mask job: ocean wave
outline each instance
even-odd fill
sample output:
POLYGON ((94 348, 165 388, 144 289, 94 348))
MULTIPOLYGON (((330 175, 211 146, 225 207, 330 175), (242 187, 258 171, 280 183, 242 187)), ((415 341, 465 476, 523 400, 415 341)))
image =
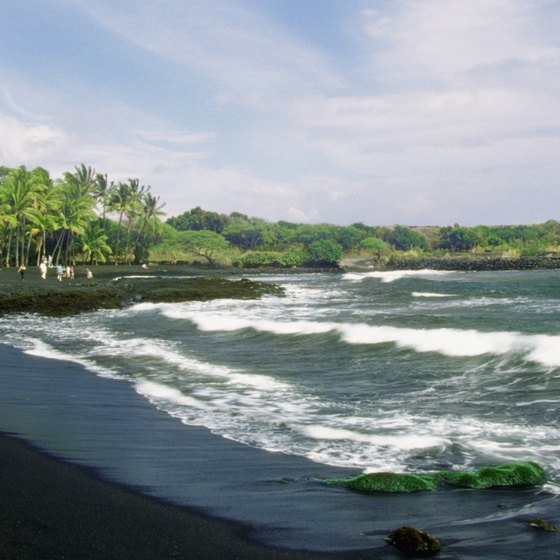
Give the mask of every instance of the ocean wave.
POLYGON ((444 293, 430 292, 412 292, 412 297, 423 298, 445 298, 452 297, 455 295, 453 294, 444 293))
POLYGON ((442 276, 459 273, 456 271, 446 271, 427 269, 423 269, 421 270, 406 270, 386 271, 358 272, 345 273, 342 277, 345 280, 354 282, 358 282, 372 278, 381 280, 384 283, 390 283, 408 277, 431 277, 442 276))
POLYGON ((223 314, 200 314, 178 308, 168 308, 162 311, 167 318, 188 320, 196 325, 201 331, 235 331, 248 329, 280 335, 312 335, 336 332, 345 343, 371 345, 391 343, 420 352, 433 352, 452 357, 470 357, 491 354, 501 355, 515 353, 525 354, 529 360, 537 362, 548 367, 560 367, 560 336, 523 334, 518 332, 487 332, 470 329, 441 328, 435 329, 419 329, 389 326, 374 326, 363 323, 339 323, 327 321, 294 321, 290 322, 245 318, 223 314))
POLYGON ((33 338, 22 339, 18 346, 24 353, 52 360, 63 361, 75 363, 80 365, 86 369, 100 376, 115 379, 123 379, 116 370, 110 368, 99 366, 96 362, 68 353, 58 350, 41 340, 33 338))

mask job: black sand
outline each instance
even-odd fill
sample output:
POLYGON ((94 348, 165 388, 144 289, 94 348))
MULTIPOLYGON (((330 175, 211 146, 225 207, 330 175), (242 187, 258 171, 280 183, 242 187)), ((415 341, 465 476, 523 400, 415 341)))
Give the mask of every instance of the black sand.
POLYGON ((100 480, 93 472, 55 459, 3 433, 0 442, 0 558, 16 560, 107 559, 227 559, 316 560, 348 556, 276 550, 250 541, 246 536, 247 528, 196 514, 186 509, 145 497, 123 486, 100 480))

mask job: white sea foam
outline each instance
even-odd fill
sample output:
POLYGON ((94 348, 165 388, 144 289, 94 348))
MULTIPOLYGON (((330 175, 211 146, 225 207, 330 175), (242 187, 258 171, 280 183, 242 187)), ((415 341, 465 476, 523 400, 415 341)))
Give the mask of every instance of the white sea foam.
POLYGON ((95 362, 82 357, 63 352, 54 348, 41 340, 33 338, 28 338, 22 341, 21 349, 27 354, 41 357, 52 360, 64 361, 76 363, 93 372, 101 376, 111 378, 120 378, 117 372, 110 368, 98 366, 95 362))
POLYGON ((417 329, 388 326, 374 326, 363 323, 342 323, 314 321, 293 321, 289 322, 244 318, 222 314, 200 314, 182 309, 167 309, 163 312, 168 318, 188 320, 196 325, 201 331, 235 331, 248 329, 280 335, 308 335, 337 332, 342 340, 350 344, 378 344, 393 343, 400 347, 413 349, 418 352, 434 352, 453 357, 469 357, 490 354, 503 355, 513 353, 525 353, 529 359, 551 367, 560 366, 560 336, 523 334, 518 332, 486 332, 473 329, 454 329, 450 328, 428 329, 417 329))
POLYGON ((453 297, 453 294, 442 293, 432 292, 412 292, 412 296, 414 297, 421 298, 444 298, 453 297))
POLYGON ((201 409, 206 408, 202 402, 194 398, 185 395, 178 390, 160 383, 144 380, 140 380, 135 383, 135 388, 138 393, 148 398, 149 400, 158 402, 163 401, 167 401, 174 404, 201 409))
POLYGON ((384 283, 388 283, 409 277, 432 277, 453 274, 457 274, 457 271, 444 271, 428 269, 423 269, 421 270, 407 270, 385 271, 378 271, 355 273, 347 273, 343 275, 343 279, 354 282, 359 282, 371 278, 379 279, 384 283))

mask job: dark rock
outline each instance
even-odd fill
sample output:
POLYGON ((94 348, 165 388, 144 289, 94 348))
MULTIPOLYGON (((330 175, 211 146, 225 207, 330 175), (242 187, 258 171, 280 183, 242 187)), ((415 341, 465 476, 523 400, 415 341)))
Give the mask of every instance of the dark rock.
POLYGON ((560 528, 554 524, 546 521, 543 519, 539 518, 537 519, 531 520, 527 522, 528 525, 535 528, 541 529, 545 531, 552 532, 560 532, 560 528))
POLYGON ((416 528, 408 526, 404 526, 390 532, 385 538, 388 542, 403 552, 407 554, 425 556, 429 556, 434 554, 441 550, 442 546, 439 540, 430 534, 426 532, 416 528))

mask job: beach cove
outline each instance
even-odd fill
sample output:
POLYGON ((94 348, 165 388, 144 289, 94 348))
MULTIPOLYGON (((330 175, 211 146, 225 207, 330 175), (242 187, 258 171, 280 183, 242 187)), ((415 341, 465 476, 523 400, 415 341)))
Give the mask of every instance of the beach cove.
MULTIPOLYGON (((445 545, 438 558, 550 558, 558 537, 526 526, 531 518, 551 518, 557 510, 557 496, 546 489, 449 490, 409 495, 363 495, 324 485, 321 480, 357 474, 361 469, 344 468, 240 443, 201 426, 186 425, 181 412, 153 406, 155 400, 137 391, 139 384, 101 369, 92 370, 92 363, 81 355, 72 356, 35 341, 18 348, 12 331, 7 345, 1 345, 0 385, 2 442, 15 464, 31 465, 27 471, 19 467, 19 501, 12 491, 6 495, 3 535, 21 558, 45 558, 72 557, 72 547, 84 543, 75 558, 139 558, 145 546, 145 557, 250 558, 401 558, 400 553, 385 543, 383 536, 400 525, 414 525, 435 534, 445 545), (72 488, 64 482, 77 477, 80 486, 99 485, 94 494, 100 498, 94 513, 91 494, 77 499, 74 489, 65 505, 42 493, 58 475, 62 480, 54 493, 60 499, 72 488), (35 503, 39 512, 50 507, 66 509, 72 503, 77 516, 83 511, 83 522, 72 529, 66 520, 67 534, 55 525, 60 516, 35 513, 35 503), (166 538, 149 537, 143 522, 151 516, 169 529, 166 538), (113 521, 101 526, 92 522, 94 515, 99 519, 111 496, 119 498, 107 510, 113 521), (117 535, 121 532, 147 538, 124 540, 117 535), (163 542, 175 541, 175 549, 159 550, 163 542), (25 479, 30 481, 28 495, 25 491, 25 479)), ((41 324, 55 329, 61 324, 56 317, 41 324)), ((4 485, 16 474, 5 469, 4 485)), ((22 319, 18 328, 31 324, 22 319)), ((10 321, 14 316, 5 315, 3 321, 10 321)))

